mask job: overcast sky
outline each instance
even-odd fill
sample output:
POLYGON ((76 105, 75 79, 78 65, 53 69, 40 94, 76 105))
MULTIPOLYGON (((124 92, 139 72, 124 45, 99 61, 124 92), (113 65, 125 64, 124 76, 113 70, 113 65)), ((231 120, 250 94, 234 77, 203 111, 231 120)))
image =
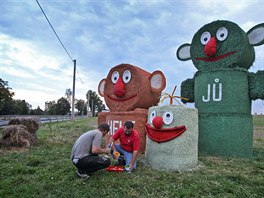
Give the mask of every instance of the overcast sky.
MULTIPOLYGON (((15 99, 25 99, 34 109, 38 106, 44 110, 45 101, 57 100, 65 95, 65 90, 73 87, 73 63, 71 59, 76 59, 77 63, 76 82, 76 99, 85 99, 87 90, 97 91, 99 81, 106 77, 111 68, 122 63, 132 64, 150 72, 161 70, 167 78, 167 85, 164 92, 172 93, 175 84, 178 88, 175 95, 180 95, 180 85, 182 81, 193 77, 196 70, 191 61, 182 62, 177 59, 175 54, 178 47, 185 43, 190 43, 194 34, 204 25, 216 20, 227 20, 235 22, 246 32, 254 26, 264 21, 264 0, 223 0, 219 1, 199 0, 192 1, 166 0, 38 0, 51 23, 67 50, 69 55, 65 51, 49 25, 35 0, 1 0, 0 20, 0 76, 3 80, 8 81, 9 85, 15 93, 15 99)), ((264 46, 255 47, 256 59, 249 71, 254 72, 258 70, 264 70, 264 46)), ((264 113, 264 101, 258 100, 252 104, 252 112, 264 113)))

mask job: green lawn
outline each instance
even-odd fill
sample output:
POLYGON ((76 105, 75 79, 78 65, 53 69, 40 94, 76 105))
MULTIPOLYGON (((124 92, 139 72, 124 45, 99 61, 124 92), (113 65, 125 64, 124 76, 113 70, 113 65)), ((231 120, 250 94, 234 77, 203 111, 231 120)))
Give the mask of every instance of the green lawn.
POLYGON ((263 197, 264 193, 264 116, 254 116, 254 147, 252 159, 221 158, 213 157, 199 157, 199 169, 195 171, 182 173, 159 171, 148 168, 144 166, 144 156, 140 156, 137 170, 130 174, 124 172, 117 173, 102 171, 95 173, 92 177, 87 180, 81 179, 76 176, 74 167, 69 159, 70 152, 73 144, 77 137, 84 132, 97 126, 97 122, 96 118, 77 120, 73 122, 69 121, 59 123, 43 124, 37 132, 39 140, 37 145, 28 149, 13 149, 10 151, 3 149, 0 150, 0 198, 9 197, 24 198, 36 197, 40 198, 52 197, 56 198, 61 197, 91 197, 95 198, 108 197, 114 198, 119 197, 153 197, 157 198, 164 197, 249 197, 263 197))

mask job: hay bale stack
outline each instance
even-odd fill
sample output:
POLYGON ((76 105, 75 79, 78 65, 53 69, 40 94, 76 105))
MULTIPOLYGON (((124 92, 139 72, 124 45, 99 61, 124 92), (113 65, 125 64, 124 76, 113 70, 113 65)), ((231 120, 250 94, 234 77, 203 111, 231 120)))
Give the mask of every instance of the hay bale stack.
POLYGON ((4 147, 14 146, 17 147, 29 147, 37 142, 37 139, 36 132, 39 128, 38 119, 32 118, 16 118, 11 120, 10 120, 9 124, 3 130, 2 138, 0 141, 0 145, 4 147))
POLYGON ((28 132, 32 133, 32 134, 36 132, 37 131, 39 127, 38 120, 39 119, 31 117, 27 117, 25 118, 17 118, 10 120, 8 125, 23 125, 27 128, 28 132))
POLYGON ((33 143, 33 139, 35 138, 32 138, 30 133, 28 132, 26 127, 22 125, 9 125, 3 129, 3 134, 1 142, 1 145, 5 147, 10 146, 24 147, 28 147, 33 143))

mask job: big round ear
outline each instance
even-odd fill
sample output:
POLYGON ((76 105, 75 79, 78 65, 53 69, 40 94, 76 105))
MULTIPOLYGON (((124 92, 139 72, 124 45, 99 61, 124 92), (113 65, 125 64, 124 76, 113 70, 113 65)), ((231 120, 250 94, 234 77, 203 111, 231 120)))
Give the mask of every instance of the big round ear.
POLYGON ((259 46, 263 44, 264 44, 264 23, 260 23, 262 24, 259 24, 251 28, 247 33, 249 41, 252 46, 259 46))
POLYGON ((190 48, 191 45, 187 43, 182 45, 177 49, 176 55, 178 59, 182 61, 186 61, 191 59, 190 48))
POLYGON ((164 75, 161 71, 157 70, 158 71, 155 71, 151 74, 150 79, 151 90, 154 92, 162 92, 163 90, 166 86, 166 79, 164 75))
POLYGON ((105 81, 107 80, 103 79, 99 82, 98 88, 98 92, 101 97, 104 97, 104 91, 105 81))

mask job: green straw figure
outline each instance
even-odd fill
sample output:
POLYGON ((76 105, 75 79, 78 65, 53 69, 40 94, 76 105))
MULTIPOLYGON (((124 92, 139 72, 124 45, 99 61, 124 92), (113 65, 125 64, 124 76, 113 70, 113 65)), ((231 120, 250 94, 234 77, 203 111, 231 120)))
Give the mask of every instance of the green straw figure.
POLYGON ((253 127, 251 111, 251 100, 264 99, 264 72, 263 70, 252 73, 248 71, 255 59, 254 46, 258 46, 264 44, 264 23, 259 24, 250 29, 246 34, 238 25, 230 21, 218 20, 203 26, 193 37, 191 44, 187 43, 180 46, 177 50, 177 58, 182 61, 186 61, 191 59, 194 65, 198 70, 192 79, 188 79, 182 82, 181 87, 181 96, 189 99, 188 101, 182 100, 184 103, 189 102, 195 102, 195 106, 198 110, 199 114, 199 144, 198 142, 199 153, 208 155, 234 157, 252 157, 253 131, 253 127))

